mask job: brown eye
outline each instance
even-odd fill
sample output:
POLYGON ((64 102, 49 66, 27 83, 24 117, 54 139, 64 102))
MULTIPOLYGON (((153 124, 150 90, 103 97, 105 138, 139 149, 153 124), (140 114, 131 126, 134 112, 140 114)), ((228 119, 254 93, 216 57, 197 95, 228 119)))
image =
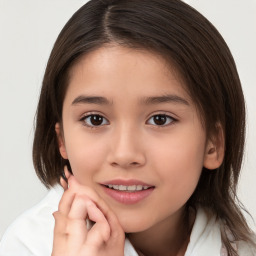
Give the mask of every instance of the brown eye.
POLYGON ((83 121, 87 124, 85 125, 93 127, 96 126, 101 126, 107 124, 108 124, 108 122, 103 116, 99 115, 89 115, 84 118, 83 117, 83 121))
POLYGON ((160 125, 164 125, 166 122, 166 118, 167 120, 166 116, 162 115, 156 115, 158 116, 154 116, 153 119, 155 124, 160 125))
POLYGON ((148 123, 152 125, 163 126, 167 125, 173 122, 174 120, 175 122, 175 119, 169 116, 162 114, 157 114, 159 115, 155 115, 151 117, 148 121, 148 123))

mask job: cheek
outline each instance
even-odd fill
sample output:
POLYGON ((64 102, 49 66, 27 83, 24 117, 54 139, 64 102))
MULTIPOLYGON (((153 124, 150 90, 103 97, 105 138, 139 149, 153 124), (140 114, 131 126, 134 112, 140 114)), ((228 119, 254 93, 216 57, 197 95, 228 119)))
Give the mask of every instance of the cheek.
POLYGON ((66 148, 68 156, 69 161, 72 169, 73 174, 75 175, 78 181, 85 185, 87 181, 91 180, 96 173, 100 171, 106 157, 106 150, 102 141, 96 141, 90 138, 85 138, 81 139, 81 137, 76 138, 76 136, 72 136, 72 139, 66 140, 66 148))
POLYGON ((154 169, 157 170, 158 180, 159 195, 162 195, 154 199, 155 203, 159 205, 159 210, 164 214, 168 214, 175 211, 185 205, 186 203, 193 193, 198 183, 200 177, 203 164, 203 146, 195 142, 188 145, 184 146, 186 142, 181 140, 173 140, 163 146, 153 153, 157 156, 154 162, 154 169))
POLYGON ((194 138, 189 136, 177 136, 173 139, 167 140, 161 145, 159 145, 158 149, 151 154, 156 156, 154 156, 155 161, 154 162, 155 166, 159 171, 160 180, 164 183, 169 184, 169 188, 170 187, 178 191, 182 191, 187 190, 189 191, 194 190, 200 176, 203 165, 204 155, 204 139, 199 136, 197 137, 194 133, 194 138))

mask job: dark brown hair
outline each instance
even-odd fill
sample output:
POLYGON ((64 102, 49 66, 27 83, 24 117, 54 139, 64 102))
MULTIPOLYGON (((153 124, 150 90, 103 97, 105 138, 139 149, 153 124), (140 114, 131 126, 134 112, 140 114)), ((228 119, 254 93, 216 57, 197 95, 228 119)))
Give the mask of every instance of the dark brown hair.
MULTIPOLYGON (((48 187, 58 182, 64 166, 67 162, 60 156, 54 127, 56 123, 62 121, 62 106, 68 84, 70 68, 84 55, 106 44, 118 44, 126 47, 147 49, 161 55, 172 63, 177 69, 187 86, 187 90, 197 106, 209 136, 217 132, 217 123, 223 127, 225 139, 225 156, 222 165, 214 171, 203 169, 197 188, 187 203, 190 206, 200 205, 211 209, 219 219, 223 219, 235 238, 253 243, 250 230, 241 212, 239 202, 236 195, 237 184, 240 172, 244 149, 245 129, 245 107, 243 94, 235 63, 229 50, 224 40, 212 24, 192 7, 178 0, 92 0, 80 8, 71 18, 64 27, 57 39, 50 56, 45 73, 37 111, 33 149, 33 159, 36 172, 41 181, 48 187)), ((231 245, 223 231, 223 240, 228 250, 229 254, 233 253, 231 245)))

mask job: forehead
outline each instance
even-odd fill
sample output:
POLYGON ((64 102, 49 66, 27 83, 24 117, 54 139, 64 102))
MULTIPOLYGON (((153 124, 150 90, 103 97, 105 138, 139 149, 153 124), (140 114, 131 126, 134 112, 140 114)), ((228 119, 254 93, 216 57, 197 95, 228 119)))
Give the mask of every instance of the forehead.
POLYGON ((81 57, 79 61, 71 68, 69 75, 69 84, 67 94, 73 93, 80 91, 95 92, 100 90, 103 93, 112 93, 112 97, 121 92, 120 91, 134 94, 138 93, 151 94, 160 93, 164 94, 173 92, 182 94, 189 98, 186 92, 186 86, 174 65, 173 65, 160 55, 143 49, 134 49, 113 45, 99 48, 81 57))

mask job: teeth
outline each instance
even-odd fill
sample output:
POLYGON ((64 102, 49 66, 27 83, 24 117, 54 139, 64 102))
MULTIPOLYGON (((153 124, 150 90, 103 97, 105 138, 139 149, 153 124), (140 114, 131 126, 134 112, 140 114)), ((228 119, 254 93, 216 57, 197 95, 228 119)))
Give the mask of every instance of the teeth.
POLYGON ((137 185, 136 188, 138 190, 142 190, 143 186, 141 185, 137 185))
POLYGON ((132 185, 134 186, 129 186, 128 185, 127 190, 132 191, 136 190, 136 185, 132 185))
POLYGON ((117 185, 107 184, 109 185, 105 185, 109 188, 111 188, 115 190, 126 191, 139 191, 144 190, 149 188, 149 186, 135 185, 127 186, 121 185, 117 185))
POLYGON ((127 187, 122 185, 119 185, 118 188, 118 190, 124 191, 127 190, 127 187))
POLYGON ((113 185, 112 187, 117 190, 119 189, 119 186, 117 185, 113 185))

